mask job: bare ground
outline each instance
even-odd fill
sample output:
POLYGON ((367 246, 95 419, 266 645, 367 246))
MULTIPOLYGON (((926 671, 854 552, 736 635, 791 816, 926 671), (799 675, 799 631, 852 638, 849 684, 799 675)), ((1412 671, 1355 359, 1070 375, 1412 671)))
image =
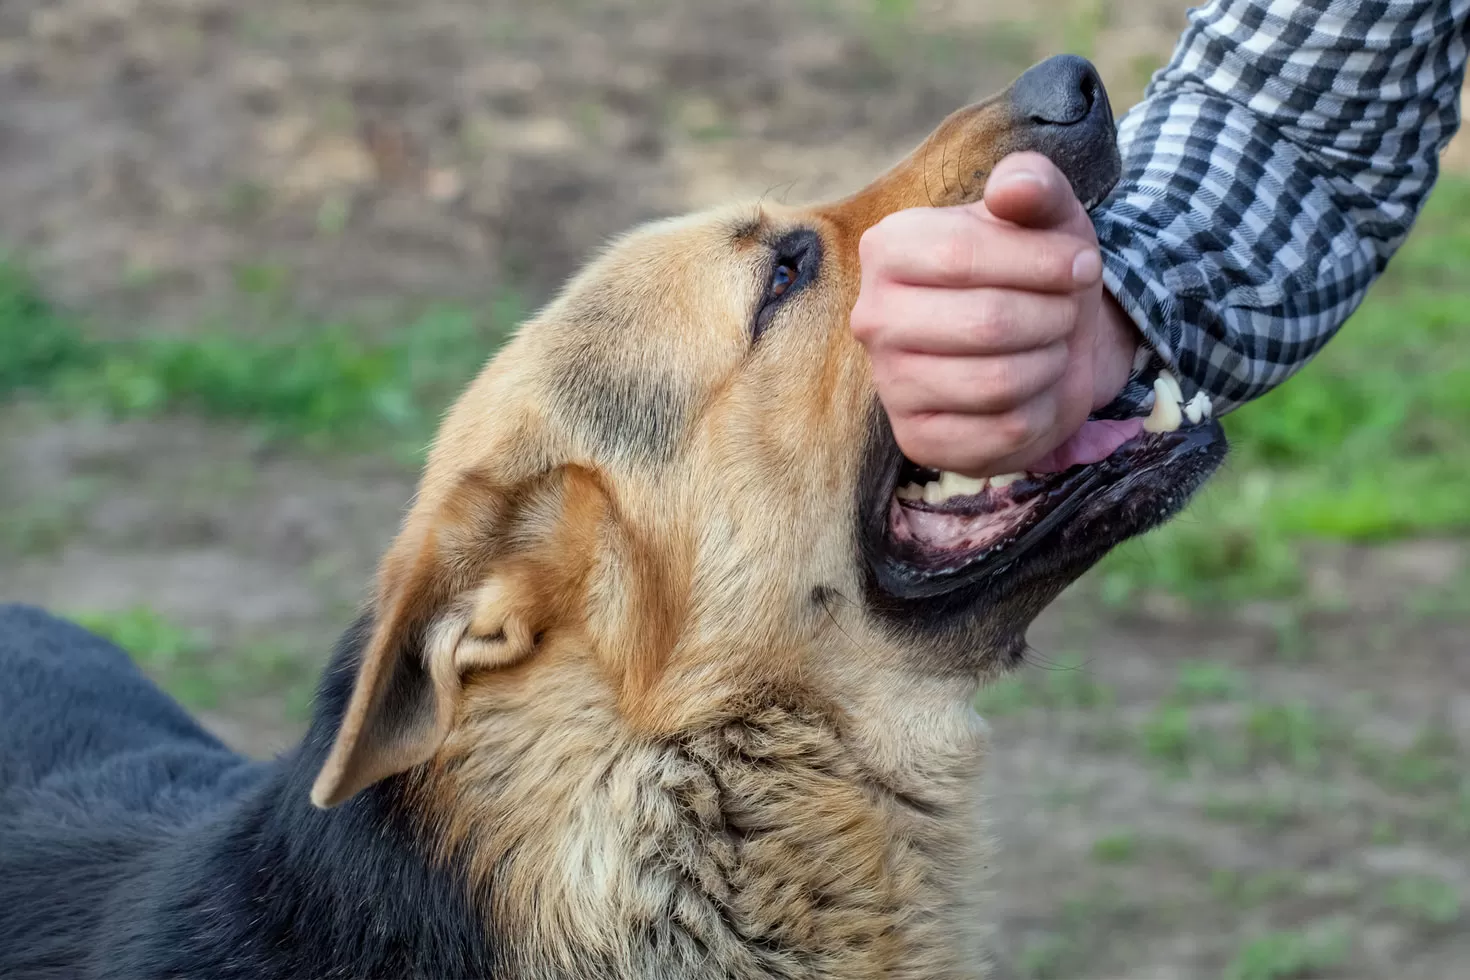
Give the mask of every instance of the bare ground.
MULTIPOLYGON (((804 198, 861 182, 948 112, 1058 46, 1091 47, 1121 104, 1167 52, 1182 15, 1174 4, 1041 4, 1019 25, 1003 4, 626 0, 229 3, 225 0, 7 0, 0 8, 0 242, 25 251, 52 290, 102 331, 185 330, 235 303, 240 278, 256 268, 283 269, 294 309, 351 314, 390 330, 392 313, 426 299, 486 300, 511 287, 539 300, 599 241, 643 218, 752 193, 804 198)), ((994 879, 1000 978, 1217 978, 1254 938, 1287 931, 1328 951, 1261 975, 1446 979, 1470 974, 1470 784, 1462 754, 1470 738, 1470 615, 1445 596, 1465 582, 1468 556, 1459 542, 1416 542, 1375 549, 1320 548, 1312 554, 1312 596, 1206 615, 1158 597, 1120 613, 1076 590, 1037 623, 1025 686, 992 703, 991 811, 1001 848, 994 879), (1178 684, 1199 661, 1236 671, 1179 707, 1178 684)), ((0 410, 0 595, 75 613, 147 606, 209 637, 217 657, 251 667, 252 650, 286 650, 308 675, 350 619, 412 488, 413 473, 380 458, 307 453, 265 443, 244 428, 185 419, 111 423, 16 406, 0 410)), ((205 717, 235 744, 260 755, 286 748, 301 726, 283 691, 224 691, 205 717)))

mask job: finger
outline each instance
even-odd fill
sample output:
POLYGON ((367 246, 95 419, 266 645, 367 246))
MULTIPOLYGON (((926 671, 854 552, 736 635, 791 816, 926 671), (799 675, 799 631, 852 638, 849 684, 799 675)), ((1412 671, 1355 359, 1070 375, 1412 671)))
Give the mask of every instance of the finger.
POLYGON ((1005 156, 993 169, 984 188, 983 202, 991 214, 1000 219, 1031 229, 1078 228, 1077 221, 1086 222, 1086 214, 1066 177, 1050 160, 1040 153, 1028 151, 1005 156))
POLYGON ((1019 459, 1036 453, 1030 449, 1053 425, 1052 407, 1046 399, 1038 399, 1010 412, 993 416, 939 413, 893 421, 894 436, 905 456, 920 465, 979 478, 1020 469, 1019 459))
POLYGON ((1080 304, 1076 294, 1051 294, 1005 289, 951 289, 921 286, 886 286, 861 293, 850 317, 854 334, 872 349, 901 350, 937 355, 1001 355, 1035 349, 1068 339, 1076 327, 1080 304))
POLYGON ((1095 283, 1101 275, 1101 260, 1093 241, 1075 234, 1015 227, 992 219, 970 208, 910 209, 889 215, 862 236, 859 253, 865 288, 882 281, 956 288, 989 286, 1065 294, 1095 283))
POLYGON ((874 364, 875 379, 883 401, 892 415, 907 416, 938 413, 999 414, 1021 407, 1058 383, 1066 372, 1070 355, 1065 345, 1059 343, 1043 348, 1001 357, 945 357, 896 352, 874 364))

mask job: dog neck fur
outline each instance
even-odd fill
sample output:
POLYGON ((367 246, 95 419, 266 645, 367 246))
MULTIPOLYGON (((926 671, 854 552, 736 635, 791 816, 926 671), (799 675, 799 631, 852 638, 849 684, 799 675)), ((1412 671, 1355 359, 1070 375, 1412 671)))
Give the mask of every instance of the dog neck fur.
POLYGON ((471 694, 445 746, 427 768, 422 799, 427 813, 446 815, 436 830, 445 862, 461 864, 484 896, 495 935, 514 939, 502 953, 510 977, 975 978, 982 966, 973 907, 985 841, 975 814, 975 783, 984 737, 957 683, 873 675, 847 706, 789 690, 753 696, 685 732, 653 738, 629 730, 587 659, 567 658, 564 665, 504 679, 471 694))

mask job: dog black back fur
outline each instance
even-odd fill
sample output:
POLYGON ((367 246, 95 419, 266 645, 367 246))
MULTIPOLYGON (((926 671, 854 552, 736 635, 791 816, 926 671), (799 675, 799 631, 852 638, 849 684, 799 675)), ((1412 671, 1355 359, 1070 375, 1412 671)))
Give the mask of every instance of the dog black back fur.
POLYGON ((137 670, 125 653, 104 640, 31 607, 0 606, 0 976, 12 980, 200 978, 446 978, 494 976, 492 944, 464 880, 431 864, 419 824, 402 806, 402 781, 389 779, 330 812, 313 808, 307 794, 344 711, 365 631, 362 621, 344 636, 318 692, 316 716, 300 749, 273 763, 254 763, 228 750, 137 670))

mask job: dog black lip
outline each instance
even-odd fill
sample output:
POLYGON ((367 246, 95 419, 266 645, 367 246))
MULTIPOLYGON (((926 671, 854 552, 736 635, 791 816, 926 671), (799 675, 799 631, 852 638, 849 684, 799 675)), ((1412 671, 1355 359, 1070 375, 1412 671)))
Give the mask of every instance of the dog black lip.
MULTIPOLYGON (((1176 512, 1224 455, 1225 439, 1220 425, 1212 420, 1168 433, 1138 435, 1105 459, 1036 481, 1024 491, 1027 497, 1043 496, 1034 506, 1037 513, 1019 533, 953 564, 936 567, 894 545, 888 523, 890 500, 908 461, 893 447, 875 482, 871 484, 863 512, 863 546, 877 586, 895 600, 936 598, 966 587, 982 586, 1025 561, 1029 554, 1048 544, 1067 544, 1072 524, 1090 525, 1116 507, 1123 505, 1134 491, 1148 491, 1163 517, 1176 512)), ((1099 543, 1105 549, 1143 528, 1136 528, 1099 543)), ((1078 553, 1096 551, 1099 542, 1083 542, 1078 553)))

